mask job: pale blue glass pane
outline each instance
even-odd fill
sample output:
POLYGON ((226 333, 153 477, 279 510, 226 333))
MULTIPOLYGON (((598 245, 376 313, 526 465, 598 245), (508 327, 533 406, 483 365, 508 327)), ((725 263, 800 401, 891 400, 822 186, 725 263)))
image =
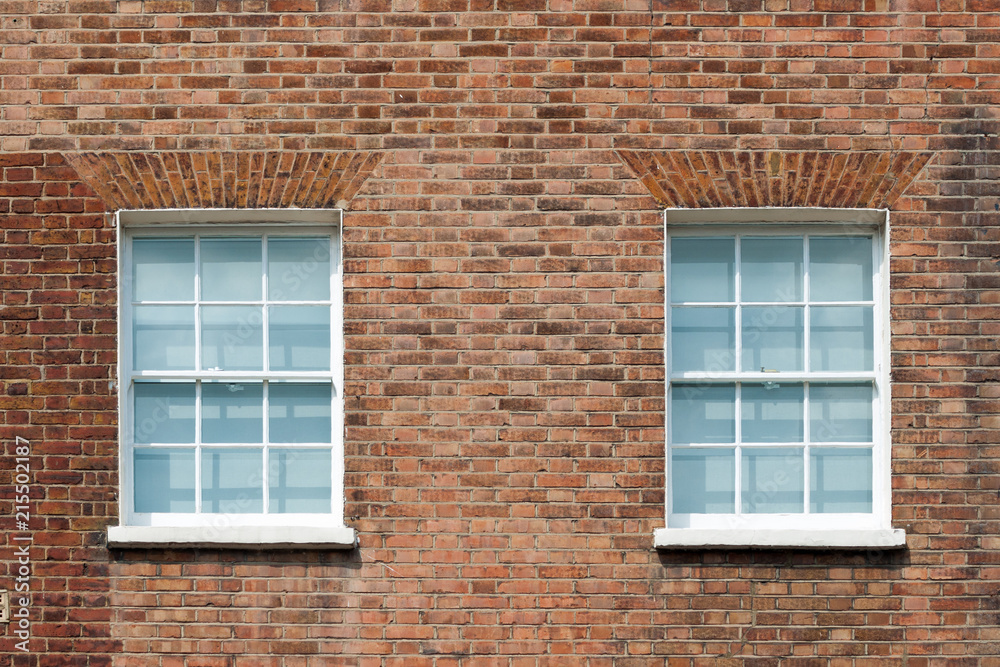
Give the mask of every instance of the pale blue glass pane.
POLYGON ((133 298, 138 301, 194 301, 194 238, 145 238, 132 240, 132 264, 133 298))
POLYGON ((714 443, 735 443, 735 385, 712 385, 676 384, 671 389, 671 413, 670 418, 671 442, 681 444, 714 443))
POLYGON ((263 443, 263 388, 262 384, 244 383, 202 383, 202 442, 211 443, 263 443))
POLYGON ((269 513, 329 513, 331 509, 331 496, 332 458, 330 450, 284 449, 270 449, 269 454, 269 513))
POLYGON ((235 238, 201 238, 201 299, 211 301, 249 301, 261 299, 262 285, 262 238, 233 237, 235 238))
POLYGON ((268 285, 269 299, 285 301, 296 300, 329 300, 330 294, 331 262, 329 237, 281 239, 271 237, 268 241, 268 285))
POLYGON ((848 449, 819 448, 810 450, 810 511, 817 513, 870 513, 872 509, 872 451, 868 449, 848 449))
POLYGON ((133 312, 133 362, 134 370, 193 370, 195 366, 195 343, 194 306, 136 306, 133 312))
POLYGON ((202 511, 208 513, 259 513, 263 511, 263 451, 259 449, 205 449, 202 453, 202 511))
POLYGON ((202 342, 202 368, 209 370, 261 370, 263 366, 263 318, 261 306, 203 306, 201 310, 202 342))
POLYGON ((674 307, 671 313, 671 330, 670 334, 671 364, 672 372, 697 371, 730 371, 735 369, 735 308, 717 307, 696 308, 674 307))
POLYGON ((139 382, 134 385, 134 442, 143 444, 154 443, 195 443, 195 396, 196 388, 194 383, 155 383, 139 382))
POLYGON ((269 313, 269 366, 271 370, 329 370, 331 351, 330 307, 326 306, 271 306, 269 313))
POLYGON ((766 307, 744 307, 742 311, 742 370, 747 371, 775 370, 782 371, 803 370, 804 332, 804 307, 768 306, 766 307))
POLYGON ((804 511, 804 461, 802 448, 743 448, 742 453, 742 479, 741 508, 744 513, 800 513, 804 511))
POLYGON ((775 383, 764 384, 743 384, 741 389, 742 441, 751 443, 774 442, 802 442, 804 438, 804 391, 801 385, 787 385, 775 383))
POLYGON ((735 297, 735 238, 672 238, 671 243, 670 266, 670 297, 672 302, 718 302, 733 301, 735 297))
POLYGON ((269 429, 269 441, 273 443, 330 443, 332 439, 332 386, 328 384, 284 384, 270 383, 269 388, 269 405, 268 409, 269 429))
POLYGON ((812 371, 873 371, 874 355, 874 340, 873 311, 871 307, 858 307, 812 307, 810 315, 811 319, 810 334, 810 366, 812 371))
POLYGON ((672 512, 681 514, 735 513, 735 449, 680 448, 672 450, 671 465, 671 484, 672 512))
POLYGON ((165 448, 148 449, 143 448, 134 450, 134 487, 135 511, 141 513, 166 512, 184 513, 195 511, 195 449, 165 448))
POLYGON ((766 237, 768 238, 743 238, 741 246, 741 302, 780 302, 801 301, 803 297, 803 241, 802 237, 790 238, 766 237))
POLYGON ((814 442, 872 442, 873 432, 873 388, 871 383, 863 384, 814 384, 809 387, 810 407, 810 439, 814 442))
POLYGON ((872 276, 873 272, 872 257, 872 237, 811 237, 809 243, 810 301, 870 301, 873 297, 872 276))

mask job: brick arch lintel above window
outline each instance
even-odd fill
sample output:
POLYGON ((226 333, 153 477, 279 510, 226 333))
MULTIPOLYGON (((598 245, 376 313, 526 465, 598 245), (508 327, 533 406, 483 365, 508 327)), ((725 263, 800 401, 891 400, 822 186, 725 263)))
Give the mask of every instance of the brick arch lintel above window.
POLYGON ((621 160, 640 180, 659 204, 668 208, 758 207, 891 208, 934 155, 929 152, 883 151, 849 152, 842 153, 818 151, 739 151, 679 150, 657 151, 620 149, 615 152, 621 160))
POLYGON ((65 157, 84 182, 96 192, 110 209, 219 208, 255 209, 260 208, 346 208, 384 156, 379 151, 341 152, 306 151, 134 151, 130 152, 89 152, 70 154, 65 157))

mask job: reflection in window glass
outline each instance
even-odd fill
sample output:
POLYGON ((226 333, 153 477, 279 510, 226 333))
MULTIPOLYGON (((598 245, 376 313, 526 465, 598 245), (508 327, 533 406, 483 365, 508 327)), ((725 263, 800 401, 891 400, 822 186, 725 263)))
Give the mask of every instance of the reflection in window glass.
POLYGON ((816 513, 845 513, 872 512, 872 451, 868 448, 815 448, 810 453, 810 511, 816 513))
POLYGON ((268 261, 269 299, 279 301, 318 301, 330 299, 330 240, 326 237, 315 238, 271 238, 268 242, 268 261))
POLYGON ((674 307, 671 316, 671 367, 673 372, 696 371, 726 371, 735 369, 735 309, 726 307, 674 307))
POLYGON ((262 270, 262 243, 260 238, 234 237, 236 238, 201 238, 201 298, 206 301, 257 301, 261 300, 262 270))
POLYGON ((185 512, 195 512, 195 456, 194 449, 171 448, 136 448, 134 452, 134 495, 135 511, 140 513, 185 512))
POLYGON ((177 239, 165 238, 136 238, 132 245, 132 274, 133 298, 137 301, 192 301, 194 297, 195 272, 194 268, 195 244, 192 238, 177 239))
POLYGON ((202 453, 202 511, 212 513, 259 513, 263 511, 263 453, 261 449, 205 449, 202 453))
POLYGON ((247 383, 203 383, 202 388, 202 442, 211 443, 263 443, 263 388, 261 384, 247 383))
POLYGON ((729 302, 735 298, 735 239, 675 238, 671 242, 670 298, 673 303, 688 302, 729 302))
POLYGON ((802 237, 788 238, 762 237, 764 238, 743 238, 741 245, 741 302, 788 302, 801 301, 803 297, 803 241, 802 237))
POLYGON ((133 397, 134 413, 133 423, 134 439, 135 443, 195 443, 195 407, 196 387, 194 383, 161 383, 139 382, 134 385, 133 397))
POLYGON ((268 414, 269 424, 269 441, 273 443, 328 443, 332 441, 332 412, 331 408, 332 385, 325 384, 270 383, 269 388, 268 414))
POLYGON ((684 385, 678 384, 671 389, 671 433, 673 442, 690 444, 705 443, 735 443, 735 396, 736 389, 734 385, 684 385))
POLYGON ((741 508, 744 513, 800 513, 804 511, 804 469, 803 448, 751 448, 745 447, 742 451, 742 491, 741 508))
POLYGON ((330 449, 271 449, 269 453, 269 471, 270 511, 276 513, 315 512, 329 512, 331 505, 331 473, 332 463, 330 449))
POLYGON ((165 306, 147 305, 135 307, 133 313, 133 369, 166 371, 179 370, 193 370, 195 366, 195 341, 194 310, 193 306, 165 306))

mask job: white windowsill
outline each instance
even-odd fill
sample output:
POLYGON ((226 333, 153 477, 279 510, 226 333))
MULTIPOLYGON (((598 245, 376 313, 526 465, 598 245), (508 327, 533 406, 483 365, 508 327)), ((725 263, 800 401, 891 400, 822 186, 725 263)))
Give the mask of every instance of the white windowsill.
POLYGON ((356 531, 349 527, 275 526, 234 526, 221 528, 210 526, 189 527, 159 526, 109 526, 108 531, 108 548, 185 547, 233 548, 238 549, 353 549, 356 545, 356 531))
POLYGON ((654 546, 658 549, 714 549, 747 547, 756 548, 848 549, 880 550, 905 548, 906 536, 902 529, 823 530, 787 529, 764 529, 760 530, 744 529, 718 529, 665 528, 654 531, 654 546))

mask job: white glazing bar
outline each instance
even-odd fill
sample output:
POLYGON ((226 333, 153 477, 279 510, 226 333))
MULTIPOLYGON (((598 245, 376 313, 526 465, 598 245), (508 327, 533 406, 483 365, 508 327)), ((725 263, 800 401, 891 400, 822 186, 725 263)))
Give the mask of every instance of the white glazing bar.
POLYGON ((195 385, 195 476, 194 484, 195 490, 195 513, 202 514, 202 485, 201 481, 202 471, 202 450, 201 446, 202 438, 202 382, 198 381, 195 385))
POLYGON ((697 381, 703 383, 731 383, 738 380, 752 382, 782 381, 787 382, 804 382, 808 381, 837 383, 868 382, 874 381, 875 377, 874 371, 817 372, 807 373, 794 371, 764 372, 718 372, 685 371, 671 375, 670 380, 675 381, 697 381))
POLYGON ((743 515, 742 506, 742 383, 737 383, 735 389, 735 440, 736 444, 734 454, 735 458, 734 467, 735 474, 734 495, 735 495, 734 512, 737 515, 743 515))
POLYGON ((262 437, 263 445, 262 449, 263 461, 262 475, 263 493, 262 497, 263 501, 262 507, 262 511, 265 515, 269 513, 270 496, 269 473, 269 443, 270 439, 269 418, 269 395, 270 383, 266 380, 262 382, 262 392, 263 408, 262 417, 263 421, 262 428, 262 437))
POLYGON ((805 302, 803 317, 804 332, 803 339, 803 367, 807 372, 811 370, 811 339, 810 335, 811 313, 811 309, 809 303, 811 296, 811 292, 810 253, 809 235, 804 235, 803 240, 803 298, 805 302))
MULTIPOLYGON (((741 245, 742 237, 737 234, 734 239, 734 279, 735 283, 734 288, 735 309, 734 322, 734 351, 735 357, 733 367, 738 374, 742 369, 742 318, 743 316, 741 304, 742 292, 742 280, 741 245)), ((736 442, 739 443, 738 437, 736 442)))
MULTIPOLYGON (((735 311, 734 352, 735 356, 733 368, 738 376, 743 369, 742 364, 743 331, 742 324, 743 311, 741 306, 742 292, 742 235, 735 235, 734 242, 734 297, 736 304, 735 311)), ((735 386, 734 419, 735 444, 734 453, 735 458, 734 465, 735 482, 734 487, 734 513, 738 516, 742 514, 742 383, 736 381, 735 386)))
POLYGON ((803 473, 804 477, 804 514, 810 514, 810 491, 811 477, 810 464, 811 454, 810 391, 810 383, 806 382, 803 386, 803 465, 804 469, 803 473))
MULTIPOLYGON (((195 369, 199 371, 202 370, 202 338, 201 307, 198 303, 201 297, 201 266, 200 235, 195 235, 194 240, 194 259, 195 281, 195 315, 194 319, 195 337, 195 369)), ((200 457, 198 457, 198 463, 200 466, 200 457)), ((200 498, 200 494, 196 497, 200 498)))
MULTIPOLYGON (((261 237, 262 249, 262 296, 263 300, 262 309, 262 324, 263 334, 262 351, 263 357, 261 366, 265 374, 270 371, 270 360, 269 347, 270 343, 269 328, 269 306, 270 296, 268 292, 269 286, 269 262, 268 245, 269 235, 265 234, 261 237)), ((267 505, 266 500, 266 486, 265 489, 265 509, 267 505)))

